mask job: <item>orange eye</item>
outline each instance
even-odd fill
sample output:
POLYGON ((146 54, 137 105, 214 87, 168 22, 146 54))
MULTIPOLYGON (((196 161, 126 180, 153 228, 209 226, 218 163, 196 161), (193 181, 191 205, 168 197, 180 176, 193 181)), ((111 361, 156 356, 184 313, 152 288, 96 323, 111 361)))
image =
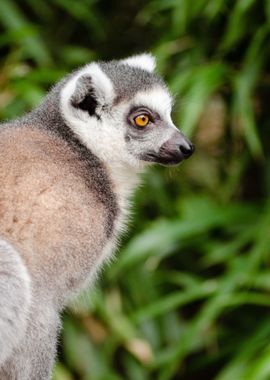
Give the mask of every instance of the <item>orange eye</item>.
POLYGON ((136 125, 140 127, 145 127, 149 122, 149 117, 147 115, 143 114, 138 116, 134 119, 136 125))

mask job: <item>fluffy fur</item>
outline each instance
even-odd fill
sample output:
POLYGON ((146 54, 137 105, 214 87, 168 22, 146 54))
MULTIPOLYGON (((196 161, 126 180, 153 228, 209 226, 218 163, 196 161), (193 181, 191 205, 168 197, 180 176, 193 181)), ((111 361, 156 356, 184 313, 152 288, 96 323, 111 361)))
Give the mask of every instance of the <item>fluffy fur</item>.
POLYGON ((0 380, 50 380, 56 351, 56 343, 59 326, 59 314, 74 293, 91 282, 104 261, 110 257, 128 215, 130 195, 138 183, 138 175, 144 167, 152 163, 175 164, 192 154, 192 145, 174 126, 171 119, 171 97, 162 79, 153 72, 155 65, 153 57, 145 54, 119 61, 92 63, 72 73, 61 81, 52 89, 39 107, 24 117, 2 125, 0 131, 0 380), (149 114, 149 124, 143 129, 134 124, 137 114, 149 114))
POLYGON ((124 60, 122 60, 122 63, 142 69, 147 71, 152 72, 155 70, 156 65, 155 58, 150 54, 142 54, 140 55, 136 55, 128 58, 124 60))

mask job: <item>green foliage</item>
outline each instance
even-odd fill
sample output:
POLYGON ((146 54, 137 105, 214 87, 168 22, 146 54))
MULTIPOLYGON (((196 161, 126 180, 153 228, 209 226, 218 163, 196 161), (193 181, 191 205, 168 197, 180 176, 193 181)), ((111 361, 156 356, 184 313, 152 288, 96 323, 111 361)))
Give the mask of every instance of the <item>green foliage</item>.
POLYGON ((114 263, 106 268, 94 290, 80 298, 66 313, 54 380, 82 379, 87 380, 167 380, 171 379, 266 380, 270 378, 270 204, 268 200, 270 189, 270 122, 269 112, 270 0, 150 0, 146 1, 64 0, 0 0, 0 42, 1 62, 0 83, 0 117, 4 119, 19 115, 37 104, 50 86, 69 70, 90 60, 114 58, 149 49, 157 56, 159 69, 165 76, 176 98, 174 118, 184 132, 190 135, 196 146, 196 154, 179 169, 155 168, 145 176, 145 185, 135 196, 136 212, 114 263))

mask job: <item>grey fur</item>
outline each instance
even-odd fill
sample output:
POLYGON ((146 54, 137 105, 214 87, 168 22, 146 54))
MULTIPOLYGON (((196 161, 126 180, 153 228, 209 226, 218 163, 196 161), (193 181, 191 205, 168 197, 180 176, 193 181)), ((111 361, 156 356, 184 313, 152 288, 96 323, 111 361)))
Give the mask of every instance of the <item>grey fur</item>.
MULTIPOLYGON (((81 69, 72 73, 53 87, 40 106, 23 117, 1 126, 0 131, 0 360, 0 380, 50 380, 56 352, 57 335, 60 328, 59 315, 71 297, 91 281, 115 244, 126 215, 128 191, 134 172, 130 162, 140 162, 140 157, 155 149, 156 156, 163 141, 167 141, 175 130, 153 110, 153 126, 144 134, 133 127, 133 99, 136 94, 158 87, 168 93, 165 84, 156 74, 116 61, 98 64, 113 84, 114 96, 112 103, 101 100, 93 85, 92 78, 83 74, 78 80, 73 93, 68 100, 68 106, 73 117, 70 121, 64 113, 61 95, 68 84, 79 74, 81 69), (92 142, 93 150, 89 146, 94 133, 107 138, 98 145, 98 149, 108 150, 107 162, 92 142), (113 135, 117 148, 118 138, 122 150, 111 149, 109 132, 113 135), (116 162, 122 172, 118 181, 112 168, 116 162), (118 155, 120 151, 126 152, 130 163, 118 155), (75 130, 74 119, 79 126, 83 130, 75 130), (84 136, 89 136, 90 141, 85 142, 84 136), (125 189, 121 189, 123 176, 125 189), (127 111, 121 112, 121 104, 127 111), (91 97, 85 101, 86 96, 91 97)), ((172 140, 168 146, 175 150, 172 140)))
POLYGON ((122 64, 121 61, 112 61, 108 62, 99 62, 100 66, 113 83, 117 96, 115 101, 117 102, 125 100, 130 100, 140 91, 146 91, 151 88, 158 86, 166 88, 165 84, 161 77, 155 73, 150 72, 140 69, 136 67, 132 67, 126 64, 122 64))

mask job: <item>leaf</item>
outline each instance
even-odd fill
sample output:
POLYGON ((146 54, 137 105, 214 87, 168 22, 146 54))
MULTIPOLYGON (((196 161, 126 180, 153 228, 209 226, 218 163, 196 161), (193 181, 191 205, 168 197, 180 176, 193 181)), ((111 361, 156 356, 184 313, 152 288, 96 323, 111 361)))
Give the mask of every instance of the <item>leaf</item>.
POLYGON ((26 30, 30 31, 25 36, 21 44, 21 48, 24 53, 26 58, 33 57, 39 64, 48 65, 51 63, 51 58, 49 53, 45 44, 39 36, 36 28, 32 26, 30 29, 30 24, 25 18, 23 14, 17 5, 13 0, 1 0, 0 5, 0 22, 9 30, 19 35, 26 30))
POLYGON ((231 10, 229 20, 228 18, 227 30, 226 30, 222 45, 221 50, 228 50, 232 48, 238 43, 248 30, 249 26, 248 21, 249 20, 247 14, 256 2, 256 0, 246 0, 244 1, 240 0, 236 0, 234 8, 231 10))
POLYGON ((137 311, 132 317, 135 321, 140 321, 144 319, 151 318, 161 314, 164 314, 179 307, 192 302, 203 299, 213 293, 216 289, 216 285, 214 281, 211 281, 199 286, 183 292, 181 291, 171 295, 167 296, 152 304, 137 311))
POLYGON ((186 100, 181 113, 179 123, 183 132, 189 136, 193 134, 196 125, 208 99, 216 91, 218 91, 225 82, 228 74, 228 68, 223 63, 212 63, 199 68, 194 69, 191 81, 190 80, 189 87, 184 96, 186 100))

